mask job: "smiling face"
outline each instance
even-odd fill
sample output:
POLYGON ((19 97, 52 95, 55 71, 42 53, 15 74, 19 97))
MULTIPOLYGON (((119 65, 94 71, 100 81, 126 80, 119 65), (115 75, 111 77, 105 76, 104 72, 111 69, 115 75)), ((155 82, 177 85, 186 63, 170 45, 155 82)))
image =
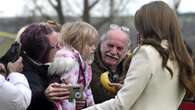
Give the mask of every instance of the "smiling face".
POLYGON ((129 42, 128 36, 125 32, 118 30, 112 30, 108 32, 105 39, 102 41, 100 49, 101 49, 101 55, 103 62, 107 65, 112 69, 116 69, 117 65, 121 62, 124 57, 125 57, 128 50, 128 40, 129 42))

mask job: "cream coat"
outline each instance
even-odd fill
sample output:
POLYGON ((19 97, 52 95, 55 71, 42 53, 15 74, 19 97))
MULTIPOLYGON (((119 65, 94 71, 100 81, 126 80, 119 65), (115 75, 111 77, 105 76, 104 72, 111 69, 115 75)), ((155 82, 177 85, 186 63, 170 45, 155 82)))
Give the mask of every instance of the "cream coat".
POLYGON ((159 53, 156 49, 151 46, 147 45, 145 45, 138 49, 138 50, 133 58, 129 69, 123 86, 114 99, 109 100, 105 102, 91 107, 84 110, 177 110, 185 94, 185 89, 180 85, 178 75, 178 67, 177 63, 172 61, 168 60, 168 66, 172 69, 173 73, 173 77, 171 79, 171 76, 167 69, 163 68, 162 69, 161 63, 162 65, 162 59, 159 53))

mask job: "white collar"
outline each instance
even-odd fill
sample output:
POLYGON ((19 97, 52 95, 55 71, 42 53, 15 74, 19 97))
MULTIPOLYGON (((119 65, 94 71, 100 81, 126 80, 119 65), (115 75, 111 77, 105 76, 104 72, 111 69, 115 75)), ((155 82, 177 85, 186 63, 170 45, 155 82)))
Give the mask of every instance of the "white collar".
POLYGON ((160 45, 162 45, 160 46, 167 50, 169 46, 168 44, 168 40, 162 40, 160 45))

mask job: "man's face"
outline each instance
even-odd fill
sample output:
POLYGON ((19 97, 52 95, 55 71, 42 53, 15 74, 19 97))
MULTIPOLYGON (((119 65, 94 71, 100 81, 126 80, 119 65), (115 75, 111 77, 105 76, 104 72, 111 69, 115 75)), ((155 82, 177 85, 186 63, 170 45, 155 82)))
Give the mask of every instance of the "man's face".
POLYGON ((112 68, 116 68, 117 66, 125 56, 127 52, 128 44, 128 35, 126 33, 119 30, 112 30, 108 32, 106 37, 104 41, 102 41, 100 49, 101 49, 101 56, 104 63, 112 68))
POLYGON ((52 33, 48 35, 49 42, 52 48, 51 48, 49 53, 48 62, 52 62, 56 53, 59 48, 58 41, 58 33, 56 32, 52 32, 52 33))

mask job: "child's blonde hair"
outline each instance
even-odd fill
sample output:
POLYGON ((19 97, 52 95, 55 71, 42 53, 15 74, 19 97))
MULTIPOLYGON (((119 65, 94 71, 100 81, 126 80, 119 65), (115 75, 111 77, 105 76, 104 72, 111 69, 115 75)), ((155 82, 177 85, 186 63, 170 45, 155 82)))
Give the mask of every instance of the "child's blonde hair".
POLYGON ((85 54, 84 50, 86 47, 86 45, 88 45, 90 46, 94 44, 97 45, 99 40, 99 35, 96 29, 91 25, 83 21, 75 21, 77 22, 72 22, 66 23, 62 26, 60 40, 61 44, 66 45, 68 45, 74 48, 75 49, 80 52, 81 56, 85 57, 85 58, 90 56, 86 56, 86 52, 85 54))

